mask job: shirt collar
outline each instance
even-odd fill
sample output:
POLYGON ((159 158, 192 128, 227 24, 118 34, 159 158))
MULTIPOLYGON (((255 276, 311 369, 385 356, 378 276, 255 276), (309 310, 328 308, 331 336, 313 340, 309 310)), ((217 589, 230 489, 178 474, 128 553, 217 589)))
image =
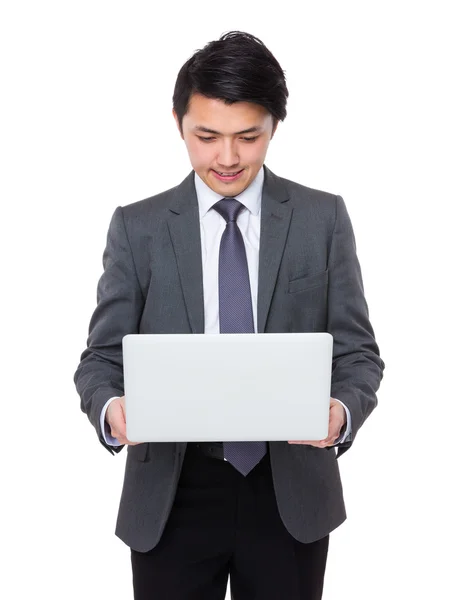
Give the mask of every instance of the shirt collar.
MULTIPOLYGON (((263 185, 264 181, 264 168, 262 167, 254 179, 245 190, 234 197, 241 202, 253 215, 258 215, 260 210, 263 185)), ((200 219, 204 217, 214 204, 224 197, 214 191, 201 179, 199 175, 195 172, 194 180, 198 202, 200 219)))

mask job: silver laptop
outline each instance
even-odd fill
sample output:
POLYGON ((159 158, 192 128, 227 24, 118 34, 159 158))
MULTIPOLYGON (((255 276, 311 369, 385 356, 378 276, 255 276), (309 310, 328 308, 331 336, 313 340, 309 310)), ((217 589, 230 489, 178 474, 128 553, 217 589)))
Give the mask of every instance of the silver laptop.
POLYGON ((332 364, 333 337, 328 332, 310 333, 232 334, 127 334, 123 339, 124 384, 127 438, 133 442, 318 440, 326 438, 328 431, 332 364))

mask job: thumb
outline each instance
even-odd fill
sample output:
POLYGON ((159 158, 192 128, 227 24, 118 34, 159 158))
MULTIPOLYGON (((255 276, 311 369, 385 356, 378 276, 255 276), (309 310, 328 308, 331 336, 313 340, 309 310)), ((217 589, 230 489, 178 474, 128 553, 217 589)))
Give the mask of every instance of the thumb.
POLYGON ((126 416, 125 399, 125 395, 120 398, 120 405, 124 421, 126 421, 126 416))
POLYGON ((125 436, 126 434, 126 426, 125 415, 122 403, 116 403, 116 405, 112 407, 112 412, 109 420, 111 428, 112 434, 114 437, 125 436))

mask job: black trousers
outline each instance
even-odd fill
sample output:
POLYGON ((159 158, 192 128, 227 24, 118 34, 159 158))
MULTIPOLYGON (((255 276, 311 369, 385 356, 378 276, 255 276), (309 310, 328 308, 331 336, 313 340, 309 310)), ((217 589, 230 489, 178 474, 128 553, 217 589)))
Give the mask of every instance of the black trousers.
POLYGON ((232 600, 321 600, 329 540, 329 536, 309 544, 303 544, 291 536, 283 524, 278 511, 273 486, 269 452, 253 470, 245 477, 226 461, 204 455, 193 444, 188 444, 174 504, 163 534, 157 546, 148 552, 142 553, 131 549, 134 595, 135 600, 225 600, 229 575, 232 600))

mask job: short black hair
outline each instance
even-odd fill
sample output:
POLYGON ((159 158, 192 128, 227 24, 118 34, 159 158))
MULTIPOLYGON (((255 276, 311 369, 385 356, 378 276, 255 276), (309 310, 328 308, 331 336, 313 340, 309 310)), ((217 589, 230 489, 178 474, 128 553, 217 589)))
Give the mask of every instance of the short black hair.
POLYGON ((211 41, 202 49, 196 51, 193 55, 181 68, 178 74, 173 95, 173 107, 177 115, 181 134, 183 117, 187 113, 192 93, 199 93, 209 98, 220 99, 229 105, 239 101, 256 103, 267 109, 272 116, 274 128, 279 120, 283 121, 287 115, 286 107, 288 92, 285 74, 277 60, 260 39, 248 33, 237 31, 231 31, 222 35, 219 40, 211 41))

